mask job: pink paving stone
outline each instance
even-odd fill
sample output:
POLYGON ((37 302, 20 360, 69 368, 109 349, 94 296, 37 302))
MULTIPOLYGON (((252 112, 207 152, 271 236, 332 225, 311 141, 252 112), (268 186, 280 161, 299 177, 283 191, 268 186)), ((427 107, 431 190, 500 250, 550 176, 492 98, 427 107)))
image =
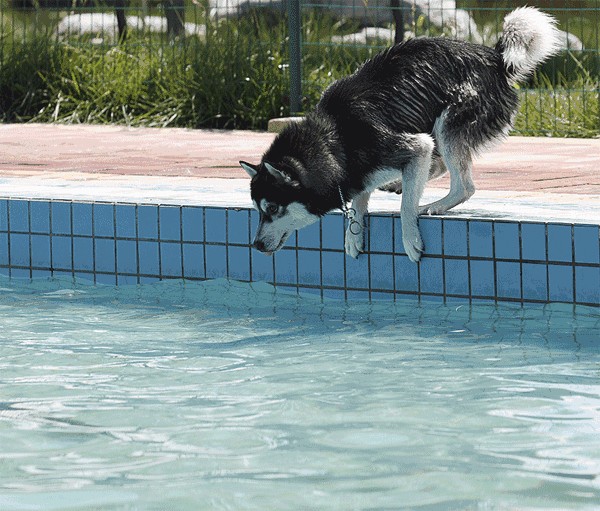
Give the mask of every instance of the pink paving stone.
MULTIPOLYGON (((256 163, 276 135, 270 133, 246 131, 226 131, 143 128, 131 128, 113 126, 23 124, 0 125, 0 136, 2 151, 0 155, 0 176, 28 176, 41 175, 52 177, 86 174, 85 179, 96 179, 105 174, 236 178, 249 179, 237 164, 240 159, 256 163)), ((474 167, 474 181, 478 189, 498 191, 535 191, 592 195, 600 194, 600 139, 572 139, 511 137, 476 159, 474 167)), ((447 176, 429 184, 433 188, 448 188, 449 180, 447 176)))

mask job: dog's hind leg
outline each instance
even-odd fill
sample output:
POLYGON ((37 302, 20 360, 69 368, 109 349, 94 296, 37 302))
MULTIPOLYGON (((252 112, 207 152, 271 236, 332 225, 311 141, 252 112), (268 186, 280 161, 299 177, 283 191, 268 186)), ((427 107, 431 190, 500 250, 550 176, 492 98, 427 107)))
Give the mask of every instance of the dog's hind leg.
POLYGON ((439 151, 444 163, 450 174, 450 192, 443 198, 430 204, 424 205, 419 208, 421 214, 426 214, 431 215, 442 214, 459 204, 463 203, 473 195, 475 188, 472 177, 472 151, 461 139, 460 134, 455 134, 452 137, 445 129, 443 119, 444 115, 437 120, 434 130, 439 151))
POLYGON ((367 191, 360 193, 352 200, 351 208, 355 211, 353 218, 349 223, 345 235, 345 252, 353 258, 357 258, 364 248, 364 217, 368 209, 368 204, 371 193, 367 191))
MULTIPOLYGON (((428 180, 430 181, 439 177, 446 173, 448 170, 445 165, 439 153, 435 149, 432 156, 432 162, 430 167, 428 180)), ((402 193, 402 180, 398 180, 383 186, 379 188, 381 191, 385 191, 398 194, 398 195, 402 193)))

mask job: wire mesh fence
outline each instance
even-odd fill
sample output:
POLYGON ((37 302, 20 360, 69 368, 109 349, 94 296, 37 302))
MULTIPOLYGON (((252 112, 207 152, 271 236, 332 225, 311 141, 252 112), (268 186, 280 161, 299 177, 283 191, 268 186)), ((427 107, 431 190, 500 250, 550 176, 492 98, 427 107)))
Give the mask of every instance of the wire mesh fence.
POLYGON ((332 81, 355 70, 360 63, 388 45, 410 37, 443 35, 493 46, 501 29, 503 17, 520 4, 536 5, 560 20, 562 52, 544 65, 533 79, 521 87, 522 105, 514 127, 517 134, 568 136, 599 136, 600 130, 600 0, 556 0, 491 2, 487 0, 63 0, 0 0, 0 119, 7 121, 114 122, 142 125, 198 127, 264 128, 269 118, 306 111, 317 102, 323 89, 332 81))

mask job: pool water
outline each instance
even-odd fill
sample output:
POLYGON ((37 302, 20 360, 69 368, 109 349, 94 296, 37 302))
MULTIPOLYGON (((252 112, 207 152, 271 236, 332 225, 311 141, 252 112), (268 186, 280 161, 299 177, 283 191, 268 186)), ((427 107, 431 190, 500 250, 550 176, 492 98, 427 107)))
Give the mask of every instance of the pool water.
POLYGON ((3 279, 0 289, 0 510, 149 510, 420 509, 429 510, 598 509, 600 498, 600 319, 597 309, 567 306, 470 305, 404 302, 347 303, 276 292, 270 286, 219 281, 200 283, 165 282, 113 289, 57 280, 32 283, 3 279))

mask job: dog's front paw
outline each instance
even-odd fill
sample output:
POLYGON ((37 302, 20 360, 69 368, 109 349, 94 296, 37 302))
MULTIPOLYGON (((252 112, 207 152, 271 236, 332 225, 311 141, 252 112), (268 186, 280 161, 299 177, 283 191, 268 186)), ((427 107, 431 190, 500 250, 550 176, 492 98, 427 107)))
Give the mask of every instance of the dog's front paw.
POLYGON ((345 252, 350 256, 356 259, 361 252, 363 252, 364 246, 364 239, 363 232, 356 234, 347 229, 345 237, 345 252))
POLYGON ((415 229, 403 235, 403 242, 404 248, 408 256, 411 261, 417 263, 420 259, 424 249, 424 245, 420 234, 418 229, 415 229))

